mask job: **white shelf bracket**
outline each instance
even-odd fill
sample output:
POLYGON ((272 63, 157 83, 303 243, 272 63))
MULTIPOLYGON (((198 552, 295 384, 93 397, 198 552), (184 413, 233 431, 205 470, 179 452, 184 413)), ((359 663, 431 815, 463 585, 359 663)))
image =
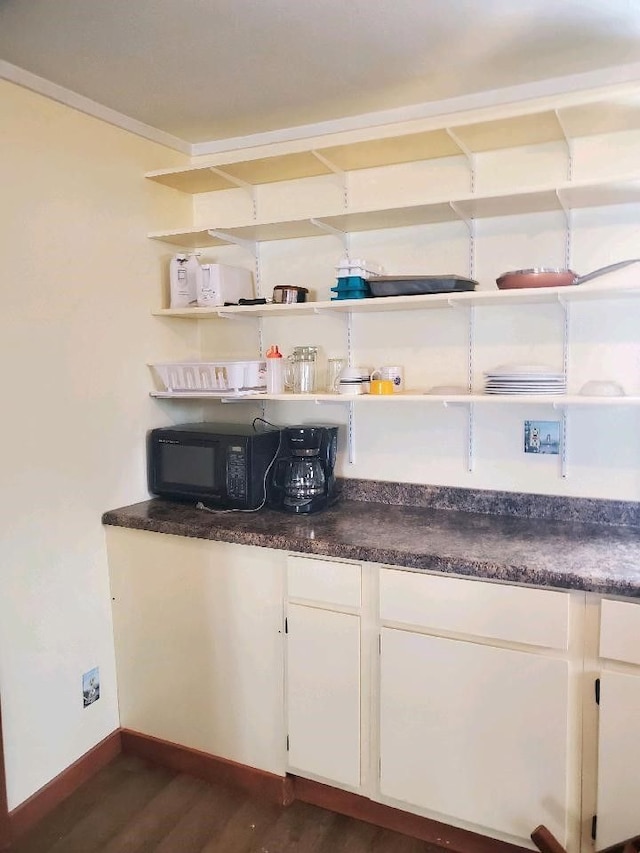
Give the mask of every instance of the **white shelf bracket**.
POLYGON ((238 237, 222 230, 214 229, 208 229, 208 235, 221 239, 227 242, 238 246, 244 249, 255 257, 257 253, 257 242, 241 238, 238 237))
POLYGON ((567 149, 567 181, 573 181, 573 163, 574 159, 573 146, 574 148, 573 140, 567 130, 561 110, 555 108, 554 113, 559 126, 562 132, 564 141, 567 149))
POLYGON ((310 218, 310 223, 319 230, 331 235, 337 237, 341 240, 344 252, 348 254, 348 237, 347 233, 327 223, 320 219, 310 218))
POLYGON ((316 150, 311 150, 311 154, 321 163, 338 179, 341 190, 342 189, 345 208, 348 201, 348 173, 339 167, 323 154, 316 150))
POLYGON ((228 320, 251 321, 252 322, 259 321, 261 318, 257 315, 253 315, 248 313, 244 314, 233 313, 222 310, 217 312, 217 316, 221 319, 228 320))
POLYGON ((475 248, 476 226, 476 220, 472 217, 466 215, 456 202, 449 201, 449 206, 456 215, 467 227, 469 234, 469 277, 474 279, 475 269, 475 248))
POLYGON ((475 155, 453 130, 450 128, 446 128, 446 132, 450 138, 458 147, 466 157, 470 168, 470 189, 471 193, 475 193, 476 189, 476 164, 475 155))
POLYGON ((234 176, 219 168, 211 165, 208 169, 231 183, 238 188, 244 189, 248 191, 253 195, 255 192, 255 185, 234 176))
POLYGON ((254 219, 257 217, 257 200, 256 187, 248 182, 238 178, 228 173, 221 169, 211 166, 209 170, 228 181, 236 187, 245 190, 250 195, 252 203, 254 219))
POLYGON ((312 150, 311 153, 315 158, 329 169, 333 173, 343 178, 345 177, 346 172, 331 161, 331 160, 317 150, 312 150))
POLYGON ((573 211, 567 204, 564 198, 561 190, 556 190, 555 193, 559 204, 564 214, 565 220, 565 268, 571 269, 572 251, 573 219, 573 211))

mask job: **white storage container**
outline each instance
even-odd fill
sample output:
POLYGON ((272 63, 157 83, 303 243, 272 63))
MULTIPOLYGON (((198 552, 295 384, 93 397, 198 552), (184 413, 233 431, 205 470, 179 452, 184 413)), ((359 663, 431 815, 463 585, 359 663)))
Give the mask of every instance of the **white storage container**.
POLYGON ((166 390, 179 392, 190 391, 220 392, 261 391, 266 390, 266 362, 262 360, 247 360, 245 361, 201 362, 196 361, 188 362, 158 363, 151 365, 160 378, 166 390))

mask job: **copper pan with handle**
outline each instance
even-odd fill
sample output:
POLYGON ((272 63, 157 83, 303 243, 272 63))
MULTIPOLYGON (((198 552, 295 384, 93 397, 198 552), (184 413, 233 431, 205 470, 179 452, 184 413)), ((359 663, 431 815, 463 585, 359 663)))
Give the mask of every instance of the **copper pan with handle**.
MULTIPOLYGON (((497 278, 496 282, 499 289, 514 289, 544 287, 559 287, 586 283, 634 264, 640 264, 640 260, 632 259, 623 261, 602 267, 582 276, 569 269, 542 267, 510 271, 503 274, 497 278)), ((640 266, 638 270, 640 282, 640 266)))

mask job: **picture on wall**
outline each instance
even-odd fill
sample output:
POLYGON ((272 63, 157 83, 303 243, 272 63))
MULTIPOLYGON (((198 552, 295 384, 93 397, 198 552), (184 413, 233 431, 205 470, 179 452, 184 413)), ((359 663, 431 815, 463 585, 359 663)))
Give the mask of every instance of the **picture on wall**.
POLYGON ((524 423, 524 452, 526 453, 558 455, 560 451, 560 421, 548 421, 526 420, 524 423))

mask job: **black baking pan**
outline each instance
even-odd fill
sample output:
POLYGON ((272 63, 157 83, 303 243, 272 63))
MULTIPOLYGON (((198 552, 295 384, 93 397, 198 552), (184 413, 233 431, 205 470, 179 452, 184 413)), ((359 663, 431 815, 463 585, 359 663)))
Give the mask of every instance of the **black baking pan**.
POLYGON ((382 276, 369 279, 369 286, 373 297, 428 294, 473 291, 479 285, 477 281, 456 275, 447 275, 445 276, 382 276))

